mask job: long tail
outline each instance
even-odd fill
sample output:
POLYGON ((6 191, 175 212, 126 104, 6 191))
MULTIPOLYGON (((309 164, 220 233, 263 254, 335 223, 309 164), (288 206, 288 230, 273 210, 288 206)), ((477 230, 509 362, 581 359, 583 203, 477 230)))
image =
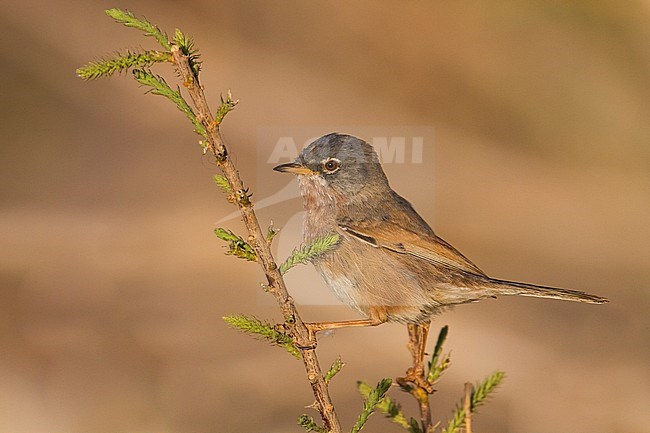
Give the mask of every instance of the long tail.
POLYGON ((516 295, 555 299, 596 304, 603 304, 609 302, 606 298, 579 291, 524 283, 488 278, 487 284, 489 293, 494 296, 503 295, 516 295))

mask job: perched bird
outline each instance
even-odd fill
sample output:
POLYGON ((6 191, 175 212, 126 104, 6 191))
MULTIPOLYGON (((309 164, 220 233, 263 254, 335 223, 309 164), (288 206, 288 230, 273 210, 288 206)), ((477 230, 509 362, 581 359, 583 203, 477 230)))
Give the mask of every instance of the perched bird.
POLYGON ((294 162, 279 165, 273 170, 297 174, 305 212, 303 232, 305 243, 326 234, 339 233, 340 239, 335 249, 317 259, 314 265, 338 299, 364 314, 367 319, 337 322, 324 322, 308 324, 312 331, 349 326, 374 326, 388 321, 417 325, 428 324, 433 316, 447 307, 502 295, 519 295, 600 304, 608 302, 605 298, 578 291, 489 278, 484 272, 447 242, 437 236, 409 202, 392 190, 376 154, 370 144, 354 136, 332 133, 318 139, 306 147, 294 162))

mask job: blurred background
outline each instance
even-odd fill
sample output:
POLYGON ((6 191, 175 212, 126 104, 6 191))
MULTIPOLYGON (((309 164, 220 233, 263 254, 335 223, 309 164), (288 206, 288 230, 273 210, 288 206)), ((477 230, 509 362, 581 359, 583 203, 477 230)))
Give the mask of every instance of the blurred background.
MULTIPOLYGON (((453 364, 432 400, 434 418, 447 420, 467 381, 479 380, 499 368, 508 372, 504 385, 476 418, 476 432, 650 432, 650 115, 650 4, 646 1, 524 1, 386 2, 140 1, 44 2, 8 0, 0 13, 3 38, 0 218, 0 430, 6 432, 300 432, 295 420, 313 400, 301 364, 283 352, 230 330, 220 317, 240 312, 277 321, 277 307, 258 290, 263 277, 255 265, 227 257, 211 230, 234 210, 213 186, 214 167, 202 154, 186 119, 168 101, 147 95, 128 75, 85 84, 73 71, 91 59, 124 48, 156 48, 154 40, 111 22, 102 9, 121 6, 147 17, 171 34, 176 26, 194 36, 204 58, 203 82, 214 107, 221 92, 230 88, 241 103, 222 127, 244 177, 259 199, 285 187, 295 196, 298 187, 261 163, 274 149, 264 130, 306 128, 319 135, 338 130, 362 136, 371 129, 408 134, 412 126, 435 132, 425 138, 422 164, 386 164, 393 188, 409 199, 436 231, 493 276, 585 290, 611 298, 611 304, 598 306, 525 298, 507 298, 463 306, 436 319, 432 333, 447 323, 453 364)), ((362 406, 354 383, 401 375, 409 364, 404 326, 392 324, 373 329, 342 330, 321 340, 318 351, 326 367, 340 354, 347 364, 330 389, 344 426, 351 427, 362 406)), ((261 220, 283 227, 302 209, 299 198, 260 209, 261 220)), ((305 289, 328 293, 311 267, 303 267, 288 276, 291 290, 297 296, 305 289)), ((307 321, 357 318, 346 306, 302 305, 307 321)), ((299 241, 298 224, 288 225, 281 240, 281 258, 299 241)), ((377 414, 367 431, 391 432, 400 430, 377 414)), ((415 404, 393 391, 410 415, 416 415, 415 404)), ((242 231, 238 218, 221 224, 242 231)))

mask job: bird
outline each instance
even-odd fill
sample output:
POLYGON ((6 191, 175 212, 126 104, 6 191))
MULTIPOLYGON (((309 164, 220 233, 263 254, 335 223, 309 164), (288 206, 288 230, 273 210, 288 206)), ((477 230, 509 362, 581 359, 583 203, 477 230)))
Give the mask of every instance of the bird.
POLYGON ((294 161, 273 167, 276 172, 296 174, 304 206, 303 241, 308 244, 323 236, 337 234, 340 240, 333 249, 315 259, 313 264, 328 286, 339 300, 361 313, 366 318, 355 320, 309 323, 312 332, 352 326, 375 326, 388 322, 427 326, 434 316, 453 306, 501 296, 518 295, 599 304, 609 302, 606 298, 580 291, 492 278, 450 244, 438 236, 408 201, 392 189, 375 151, 368 142, 347 134, 331 133, 317 139, 307 146, 294 161))

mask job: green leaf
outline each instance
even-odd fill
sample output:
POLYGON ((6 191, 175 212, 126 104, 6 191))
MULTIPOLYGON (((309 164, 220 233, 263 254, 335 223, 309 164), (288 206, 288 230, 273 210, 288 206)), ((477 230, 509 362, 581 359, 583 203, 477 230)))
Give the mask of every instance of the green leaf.
POLYGON ((357 421, 351 431, 353 433, 358 433, 365 425, 368 419, 372 414, 389 389, 392 384, 392 379, 386 378, 380 381, 375 388, 369 391, 364 401, 364 406, 362 412, 359 416, 357 421))
MULTIPOLYGON (((389 419, 411 433, 421 433, 421 430, 417 421, 413 418, 407 419, 403 413, 400 405, 396 402, 386 395, 378 403, 376 407, 389 419)), ((371 386, 364 382, 357 382, 359 392, 367 399, 373 389, 371 386)))
POLYGON ((422 431, 419 424, 417 420, 410 416, 409 421, 409 426, 408 431, 412 433, 422 433, 422 431))
POLYGON ((324 377, 325 383, 329 383, 334 376, 340 372, 342 368, 345 364, 344 364, 339 356, 335 360, 331 366, 329 370, 324 377))
POLYGON ((491 375, 485 380, 477 385, 473 390, 471 396, 471 409, 474 413, 474 409, 484 402, 487 398, 501 383, 505 377, 505 372, 497 371, 491 375))
POLYGON ((304 245, 299 248, 294 250, 290 256, 285 262, 280 265, 279 269, 282 274, 286 273, 290 269, 300 264, 305 264, 330 251, 335 247, 339 240, 339 234, 330 234, 315 239, 310 244, 304 245))
POLYGON ((275 228, 272 221, 271 222, 267 230, 266 240, 268 244, 271 244, 276 235, 280 232, 280 230, 275 228))
POLYGON ((235 328, 251 335, 268 341, 272 344, 282 347, 292 355, 299 359, 301 358, 300 352, 294 344, 292 337, 285 333, 278 330, 271 324, 260 320, 254 317, 250 317, 241 315, 224 316, 223 318, 228 324, 235 328))
POLYGON ((442 351, 442 347, 448 334, 448 326, 446 325, 440 330, 431 360, 428 364, 429 370, 427 376, 427 381, 432 384, 438 380, 440 376, 450 365, 450 361, 449 354, 441 357, 442 351))
POLYGON ((227 180, 223 175, 214 175, 213 179, 218 187, 222 190, 224 194, 228 195, 232 194, 232 190, 230 185, 227 180))
POLYGON ((440 331, 437 340, 432 357, 432 359, 429 366, 435 366, 441 353, 444 342, 448 334, 448 325, 445 325, 440 331))
POLYGON ((92 61, 80 68, 76 70, 77 75, 84 80, 91 80, 106 76, 110 76, 117 72, 122 72, 135 67, 141 68, 150 66, 155 63, 170 61, 170 53, 158 51, 149 50, 142 52, 132 52, 128 51, 124 54, 118 53, 113 57, 108 57, 102 58, 92 61))
POLYGON ((162 77, 153 74, 149 71, 145 69, 133 69, 133 76, 139 83, 150 88, 150 92, 155 95, 164 96, 175 104, 180 111, 182 111, 195 126, 195 132, 204 137, 207 137, 207 133, 205 127, 198 120, 192 109, 182 96, 179 89, 177 90, 172 90, 171 88, 162 77))
POLYGON ((244 188, 235 192, 235 198, 238 203, 242 206, 247 207, 252 205, 250 198, 252 197, 253 193, 249 193, 249 188, 244 188))
POLYGON ((305 414, 304 414, 298 418, 298 424, 302 427, 308 432, 327 433, 327 430, 316 423, 313 418, 305 414))
POLYGON ((193 73, 196 79, 198 79, 199 74, 201 67, 200 55, 198 51, 195 47, 194 42, 190 37, 186 35, 180 30, 176 28, 175 33, 173 40, 176 45, 178 45, 182 53, 187 56, 188 62, 193 73))
POLYGON ((154 37, 161 45, 165 50, 169 51, 171 48, 167 35, 161 31, 158 27, 148 21, 144 18, 138 18, 129 11, 125 11, 115 8, 105 10, 105 13, 119 23, 121 23, 125 26, 135 28, 144 32, 145 35, 154 37))
MULTIPOLYGON (((479 405, 483 404, 489 396, 498 386, 503 380, 506 374, 500 370, 491 375, 472 389, 470 400, 470 412, 474 413, 479 405)), ((443 430, 443 433, 458 433, 465 422, 466 413, 462 399, 457 405, 452 417, 448 424, 447 428, 443 430)))
POLYGON ((230 111, 234 110, 235 106, 239 103, 239 100, 233 100, 232 95, 230 89, 227 93, 225 100, 222 94, 221 97, 221 103, 217 110, 215 117, 215 122, 220 125, 224 118, 230 111))
POLYGON ((251 246, 239 236, 228 230, 221 228, 217 228, 213 231, 217 237, 229 243, 229 250, 225 253, 250 261, 257 261, 257 254, 251 246))

